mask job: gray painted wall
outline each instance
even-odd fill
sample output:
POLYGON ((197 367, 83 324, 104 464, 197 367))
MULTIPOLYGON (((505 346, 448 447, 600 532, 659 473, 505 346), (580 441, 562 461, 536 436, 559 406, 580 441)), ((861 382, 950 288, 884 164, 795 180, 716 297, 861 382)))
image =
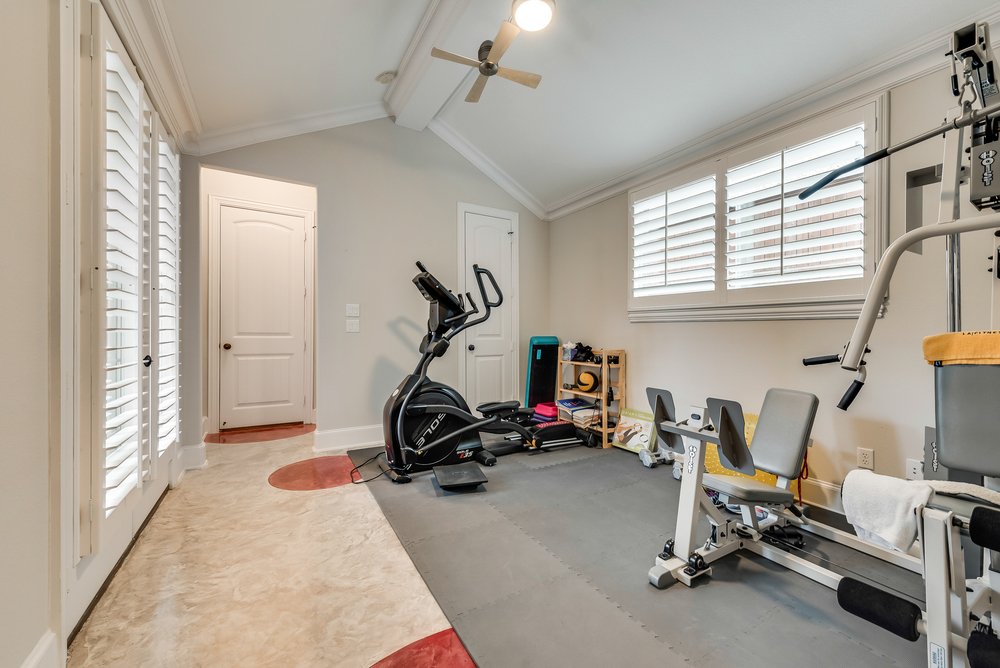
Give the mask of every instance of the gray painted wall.
POLYGON ((4 232, 0 250, 0 342, 0 470, 6 473, 0 492, 3 519, 0 523, 0 634, 0 666, 20 666, 49 627, 49 487, 48 398, 49 152, 49 2, 5 2, 0 21, 0 60, 6 64, 0 71, 0 147, 0 226, 4 232))
MULTIPOLYGON (((548 334, 549 280, 549 228, 430 131, 418 133, 385 119, 278 140, 184 161, 182 183, 185 205, 185 244, 191 240, 198 217, 196 191, 197 163, 318 185, 317 274, 318 369, 317 416, 318 430, 379 424, 385 398, 418 361, 417 346, 424 333, 428 308, 410 281, 417 271, 413 262, 420 260, 449 287, 457 284, 457 205, 460 201, 518 212, 520 236, 520 334, 522 367, 526 362, 528 337, 548 334), (361 308, 361 334, 345 333, 345 304, 358 303, 361 308)), ((434 362, 432 378, 451 384, 458 383, 458 350, 434 362)), ((207 382, 202 401, 207 409, 207 382)), ((202 287, 202 309, 208 300, 202 287)), ((184 343, 192 354, 190 337, 184 343)))

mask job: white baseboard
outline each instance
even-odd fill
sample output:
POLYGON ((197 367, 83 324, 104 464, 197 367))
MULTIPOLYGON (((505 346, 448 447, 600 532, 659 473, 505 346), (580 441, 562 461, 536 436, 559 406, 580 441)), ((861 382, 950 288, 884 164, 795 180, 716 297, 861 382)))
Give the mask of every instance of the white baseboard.
POLYGON ((313 451, 327 453, 344 452, 348 450, 363 447, 379 446, 384 444, 382 426, 381 424, 330 430, 315 431, 313 451))
POLYGON ((39 640, 35 647, 22 664, 20 668, 56 668, 60 665, 57 648, 57 638, 54 632, 47 630, 39 640))
POLYGON ((810 505, 818 506, 844 515, 844 510, 841 495, 841 485, 820 480, 808 479, 801 482, 802 486, 802 496, 803 500, 810 505))
POLYGON ((197 445, 186 446, 180 447, 180 456, 184 471, 204 468, 207 464, 206 444, 203 442, 197 445))

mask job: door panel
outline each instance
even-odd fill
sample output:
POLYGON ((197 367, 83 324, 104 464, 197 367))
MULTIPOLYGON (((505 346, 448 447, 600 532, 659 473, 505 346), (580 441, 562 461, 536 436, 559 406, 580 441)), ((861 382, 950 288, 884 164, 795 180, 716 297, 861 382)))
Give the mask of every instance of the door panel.
MULTIPOLYGON (((466 291, 471 292, 478 305, 483 308, 472 265, 476 264, 492 272, 504 295, 504 303, 492 312, 489 320, 468 330, 466 334, 467 349, 466 382, 467 400, 472 409, 483 402, 515 399, 513 357, 514 336, 512 314, 517 305, 512 290, 512 219, 487 215, 465 211, 465 253, 466 291), (468 350, 469 345, 474 346, 474 350, 468 350)), ((488 296, 492 301, 496 297, 488 281, 484 278, 488 296)))
POLYGON ((306 420, 304 380, 305 258, 305 217, 227 206, 221 206, 221 288, 220 333, 223 346, 220 350, 220 399, 221 427, 225 429, 306 420))

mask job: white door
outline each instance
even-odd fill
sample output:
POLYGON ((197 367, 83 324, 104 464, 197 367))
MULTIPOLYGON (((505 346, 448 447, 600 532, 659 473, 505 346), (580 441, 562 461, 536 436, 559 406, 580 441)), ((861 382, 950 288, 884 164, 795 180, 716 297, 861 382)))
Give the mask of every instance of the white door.
POLYGON ((305 421, 307 416, 304 384, 305 364, 305 308, 306 290, 305 267, 306 217, 225 205, 221 207, 220 328, 220 425, 221 429, 305 421))
MULTIPOLYGON (((503 302, 499 308, 493 309, 488 320, 465 331, 465 344, 466 399, 471 409, 485 402, 515 400, 516 352, 515 324, 517 311, 517 296, 515 292, 514 242, 516 213, 465 206, 462 211, 465 247, 464 251, 465 292, 470 292, 483 313, 484 308, 472 265, 476 264, 491 271, 503 294, 503 302)), ((482 276, 489 300, 495 301, 496 295, 486 276, 482 276)))

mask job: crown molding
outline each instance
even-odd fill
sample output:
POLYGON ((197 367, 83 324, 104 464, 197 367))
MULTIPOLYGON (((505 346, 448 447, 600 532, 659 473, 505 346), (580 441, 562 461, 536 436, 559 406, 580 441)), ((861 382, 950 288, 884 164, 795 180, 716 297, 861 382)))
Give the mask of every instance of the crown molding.
POLYGON ((875 59, 782 100, 668 151, 616 176, 583 189, 546 207, 546 221, 559 219, 663 176, 679 168, 679 161, 690 158, 689 162, 706 157, 712 149, 734 137, 836 95, 862 96, 889 89, 947 67, 942 56, 949 47, 950 34, 955 30, 976 21, 997 22, 1000 18, 1000 7, 985 14, 977 13, 940 31, 922 37, 895 51, 896 55, 875 59))
POLYGON ((200 120, 189 89, 163 9, 158 0, 103 0, 103 4, 111 20, 136 66, 155 107, 171 135, 175 137, 183 150, 193 136, 200 132, 201 127, 200 120))
POLYGON ((146 0, 151 11, 159 35, 172 69, 174 76, 178 83, 185 103, 191 116, 193 124, 193 133, 200 134, 203 130, 201 120, 188 83, 181 59, 180 59, 167 16, 161 0, 146 0))
POLYGON ((535 197, 478 149, 441 119, 436 117, 427 124, 427 128, 444 141, 537 217, 544 221, 548 220, 545 208, 535 197))
POLYGON ((343 108, 274 122, 251 124, 228 129, 201 133, 188 148, 187 153, 200 156, 267 141, 320 131, 387 117, 388 113, 382 101, 375 103, 343 108))
MULTIPOLYGON (((421 86, 433 61, 430 55, 431 48, 439 44, 455 25, 468 6, 470 0, 432 0, 421 21, 401 61, 396 77, 387 90, 383 99, 397 124, 420 132, 442 107, 448 96, 441 91, 442 86, 421 86)), ((445 74, 446 81, 443 87, 450 93, 459 74, 452 72, 445 74)))

